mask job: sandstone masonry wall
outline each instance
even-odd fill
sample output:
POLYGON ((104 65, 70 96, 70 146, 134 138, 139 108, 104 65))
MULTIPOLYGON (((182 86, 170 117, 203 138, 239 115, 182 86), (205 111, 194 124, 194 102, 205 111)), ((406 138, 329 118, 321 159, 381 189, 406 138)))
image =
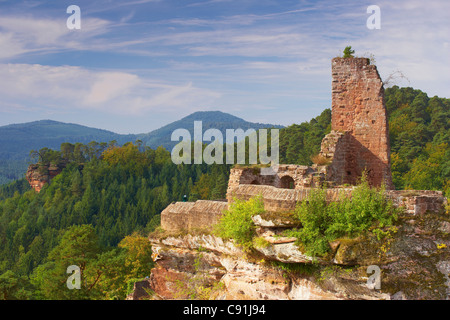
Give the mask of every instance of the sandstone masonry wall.
POLYGON ((401 206, 405 208, 407 214, 415 216, 423 215, 428 212, 435 213, 440 213, 444 212, 445 208, 448 203, 447 198, 443 196, 443 191, 423 190, 388 190, 387 195, 393 202, 397 206, 401 206))
MULTIPOLYGON (((313 188, 291 189, 282 189, 271 186, 255 185, 240 185, 234 190, 233 194, 236 199, 247 200, 258 195, 262 196, 264 203, 264 207, 266 211, 277 212, 294 210, 297 203, 306 199, 313 188)), ((413 215, 422 215, 427 212, 434 213, 443 213, 447 204, 447 200, 441 191, 421 190, 386 190, 387 197, 391 199, 395 206, 406 208, 406 214, 413 215)), ((332 188, 326 189, 327 193, 327 200, 332 201, 338 200, 344 194, 351 197, 353 187, 347 188, 332 188)))
MULTIPOLYGON (((260 185, 240 184, 233 190, 231 200, 228 202, 219 201, 199 200, 195 202, 176 202, 169 205, 161 214, 161 227, 165 230, 170 232, 191 231, 197 229, 212 228, 218 221, 233 199, 248 200, 253 197, 262 196, 264 207, 267 212, 274 212, 293 211, 298 203, 307 198, 313 188, 287 189, 266 185, 260 185)), ((406 214, 412 216, 420 216, 426 213, 443 213, 447 204, 447 199, 443 195, 441 191, 418 190, 387 190, 386 194, 393 201, 395 205, 406 209, 406 214)), ((327 197, 329 201, 334 201, 339 199, 342 195, 351 196, 353 187, 347 188, 331 188, 327 189, 327 197)))
POLYGON ((199 200, 195 202, 176 202, 171 204, 161 212, 161 227, 165 230, 174 232, 185 231, 191 231, 195 229, 206 228, 211 227, 217 223, 222 214, 228 207, 228 203, 221 201, 215 201, 199 200))
POLYGON ((231 201, 233 196, 233 192, 240 184, 265 185, 285 189, 300 189, 314 187, 319 187, 325 180, 327 174, 325 166, 309 166, 286 164, 281 164, 276 167, 276 173, 272 175, 260 175, 260 168, 232 168, 230 172, 229 182, 227 192, 227 200, 231 201))
POLYGON ((387 115, 384 99, 384 90, 382 81, 375 65, 371 65, 368 58, 333 58, 332 63, 332 130, 349 134, 346 138, 344 147, 345 153, 345 161, 337 166, 340 172, 345 175, 338 177, 343 179, 343 183, 354 183, 357 178, 361 176, 362 170, 367 170, 369 182, 375 186, 379 186, 384 182, 388 188, 393 189, 392 179, 390 169, 390 151, 387 115))
MULTIPOLYGON (((298 202, 300 202, 307 198, 313 188, 288 189, 278 188, 273 186, 255 185, 239 185, 233 192, 233 197, 242 200, 248 200, 261 194, 264 204, 264 210, 271 212, 275 212, 290 211, 294 210, 298 202)), ((351 194, 352 188, 331 188, 326 190, 327 192, 327 197, 330 201, 338 199, 341 193, 351 194)))

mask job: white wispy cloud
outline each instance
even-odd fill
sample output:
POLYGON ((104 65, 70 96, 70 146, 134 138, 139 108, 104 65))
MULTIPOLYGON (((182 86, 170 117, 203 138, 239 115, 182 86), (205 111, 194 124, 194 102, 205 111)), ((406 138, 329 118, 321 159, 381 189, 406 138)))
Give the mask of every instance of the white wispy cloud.
POLYGON ((65 20, 58 19, 42 18, 31 16, 0 16, 0 42, 2 49, 0 52, 0 59, 4 60, 18 57, 25 54, 44 54, 54 52, 60 52, 68 50, 81 50, 88 47, 88 43, 94 43, 93 39, 106 33, 111 23, 105 20, 96 18, 90 18, 82 19, 82 29, 75 33, 74 31, 67 28, 65 20))
POLYGON ((173 111, 179 108, 192 108, 202 104, 209 103, 220 96, 217 92, 196 87, 192 83, 178 84, 167 83, 157 79, 142 78, 135 74, 114 71, 102 72, 94 71, 80 67, 64 66, 55 67, 39 65, 17 64, 0 64, 0 74, 5 75, 0 80, 0 95, 2 99, 0 103, 0 111, 10 110, 15 100, 25 105, 44 108, 53 108, 53 112, 64 111, 64 109, 101 110, 108 113, 123 114, 142 114, 152 111, 173 111))

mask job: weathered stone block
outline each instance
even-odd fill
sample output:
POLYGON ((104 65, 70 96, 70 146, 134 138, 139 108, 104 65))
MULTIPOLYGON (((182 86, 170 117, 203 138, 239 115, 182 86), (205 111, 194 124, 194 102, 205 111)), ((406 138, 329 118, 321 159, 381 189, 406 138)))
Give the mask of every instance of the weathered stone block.
POLYGON ((191 231, 195 229, 208 228, 216 224, 220 218, 224 210, 228 209, 228 203, 221 201, 215 201, 199 200, 195 202, 178 202, 170 204, 161 214, 161 226, 164 230, 177 232, 182 231, 191 231))

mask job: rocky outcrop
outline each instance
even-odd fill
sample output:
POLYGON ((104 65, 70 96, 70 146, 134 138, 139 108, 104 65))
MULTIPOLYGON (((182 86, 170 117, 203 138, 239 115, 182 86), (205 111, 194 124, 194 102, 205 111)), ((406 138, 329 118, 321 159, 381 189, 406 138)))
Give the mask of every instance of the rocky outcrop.
MULTIPOLYGON (((273 186, 239 184, 233 192, 234 199, 247 200, 255 196, 261 196, 266 212, 252 217, 256 232, 255 242, 251 251, 245 251, 230 240, 221 239, 211 233, 224 210, 228 209, 228 203, 215 201, 180 202, 169 205, 161 214, 161 224, 165 232, 151 236, 153 255, 156 265, 148 281, 155 297, 166 299, 331 299, 449 299, 450 239, 450 218, 445 211, 447 200, 440 191, 413 191, 387 190, 386 195, 397 206, 405 208, 394 228, 385 230, 386 234, 381 240, 371 234, 352 239, 338 239, 330 243, 331 253, 321 258, 308 256, 294 237, 285 236, 284 230, 302 227, 292 214, 297 203, 306 200, 312 188, 294 189, 281 189, 273 186), (367 270, 372 266, 380 269, 381 289, 371 289, 366 285, 370 274, 367 270)), ((326 195, 330 201, 339 199, 341 195, 351 196, 353 187, 347 188, 329 188, 326 195)))
POLYGON ((420 215, 407 215, 401 218, 401 226, 391 242, 387 245, 385 256, 387 261, 382 267, 383 274, 382 283, 385 289, 393 293, 401 292, 403 297, 407 299, 433 300, 438 299, 450 299, 450 239, 449 226, 450 220, 448 214, 441 214, 428 213, 420 215))
POLYGON ((152 270, 148 283, 156 298, 165 299, 362 299, 450 299, 450 229, 450 217, 444 212, 431 212, 420 214, 405 211, 404 215, 400 217, 398 223, 383 240, 378 240, 375 235, 358 237, 354 239, 339 239, 331 243, 332 252, 324 258, 319 259, 307 256, 297 244, 295 238, 279 236, 281 230, 298 227, 288 216, 274 215, 270 213, 253 217, 258 236, 265 240, 263 245, 257 245, 250 251, 243 250, 231 240, 225 240, 211 234, 164 236, 151 236, 153 256, 157 266, 152 270), (368 281, 372 274, 368 266, 374 266, 380 269, 381 289, 373 288, 368 281))
POLYGON ((63 171, 62 170, 67 166, 63 163, 56 165, 49 164, 51 165, 33 164, 29 165, 26 174, 26 178, 30 185, 35 191, 40 192, 42 188, 43 188, 45 184, 49 184, 53 178, 63 171))
MULTIPOLYGON (((342 277, 339 270, 330 270, 325 279, 318 267, 309 263, 309 267, 304 267, 304 270, 285 271, 280 267, 271 263, 271 258, 263 254, 256 256, 243 251, 231 242, 209 235, 186 235, 161 239, 151 239, 157 267, 153 269, 149 280, 150 286, 156 297, 164 299, 211 299, 250 300, 326 299, 386 299, 390 296, 373 290, 366 287, 364 278, 358 276, 358 280, 353 279, 345 273, 346 277, 342 277)), ((293 251, 289 250, 284 253, 290 256, 293 251)))

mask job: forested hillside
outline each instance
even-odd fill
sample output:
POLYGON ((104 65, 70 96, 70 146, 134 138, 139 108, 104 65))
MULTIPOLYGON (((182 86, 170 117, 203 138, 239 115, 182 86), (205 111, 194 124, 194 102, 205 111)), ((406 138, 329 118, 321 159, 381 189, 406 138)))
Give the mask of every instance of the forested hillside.
POLYGON ((224 198, 227 185, 227 166, 187 165, 174 165, 170 158, 170 153, 162 148, 154 150, 129 143, 121 146, 110 145, 98 159, 95 151, 86 146, 82 154, 50 152, 51 157, 42 159, 53 161, 69 161, 67 168, 38 193, 25 186, 23 180, 1 188, 0 198, 8 198, 0 202, 0 299, 23 298, 64 298, 125 298, 127 280, 148 275, 151 260, 146 235, 159 224, 159 214, 171 201, 181 201, 186 193, 192 201, 199 197, 224 198), (68 290, 65 281, 68 276, 64 270, 70 265, 83 265, 86 285, 83 290, 68 290), (203 184, 208 185, 207 191, 200 188, 203 184))
POLYGON ((435 190, 445 190, 448 197, 450 190, 450 99, 435 97, 429 98, 426 93, 410 88, 399 88, 395 86, 386 90, 386 105, 389 115, 389 125, 391 145, 391 162, 394 184, 398 189, 435 190))
POLYGON ((135 135, 121 135, 105 130, 92 128, 75 124, 65 123, 49 120, 42 120, 33 122, 18 124, 13 124, 0 127, 0 144, 2 147, 0 151, 0 159, 11 160, 28 160, 29 151, 33 149, 40 149, 46 147, 52 149, 58 149, 62 143, 66 142, 87 144, 91 141, 104 142, 115 140, 120 144, 130 141, 134 141, 136 139, 135 135))
POLYGON ((171 135, 174 130, 182 128, 186 129, 190 132, 192 139, 194 136, 194 121, 201 121, 203 132, 211 128, 220 130, 225 140, 227 129, 242 129, 245 131, 250 128, 257 130, 263 128, 282 128, 282 126, 271 124, 266 124, 249 122, 230 114, 218 111, 200 111, 189 115, 179 120, 162 127, 147 134, 141 134, 136 137, 141 140, 142 140, 144 144, 152 148, 156 148, 161 145, 170 150, 179 142, 175 141, 171 141, 171 135))
POLYGON ((311 158, 319 153, 321 146, 321 142, 325 135, 329 133, 331 129, 331 109, 325 109, 319 116, 308 122, 304 122, 300 124, 295 124, 285 128, 280 131, 280 163, 291 164, 311 165, 313 162, 311 158))
POLYGON ((116 141, 120 144, 136 140, 135 135, 121 135, 108 131, 79 125, 48 120, 43 120, 26 123, 9 125, 0 127, 0 185, 22 178, 26 171, 27 165, 30 161, 29 154, 32 149, 38 150, 42 148, 58 149, 62 143, 79 143, 86 144, 92 141, 103 142, 116 141))

